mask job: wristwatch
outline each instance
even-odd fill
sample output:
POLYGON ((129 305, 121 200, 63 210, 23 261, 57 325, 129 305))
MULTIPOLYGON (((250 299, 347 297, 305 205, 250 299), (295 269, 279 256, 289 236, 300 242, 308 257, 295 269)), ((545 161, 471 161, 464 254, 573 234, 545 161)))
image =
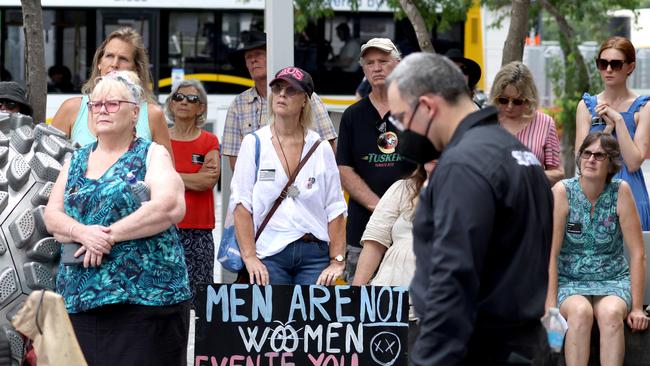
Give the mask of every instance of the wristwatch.
POLYGON ((343 263, 345 260, 345 256, 340 254, 334 257, 330 257, 331 261, 334 261, 338 263, 343 263))

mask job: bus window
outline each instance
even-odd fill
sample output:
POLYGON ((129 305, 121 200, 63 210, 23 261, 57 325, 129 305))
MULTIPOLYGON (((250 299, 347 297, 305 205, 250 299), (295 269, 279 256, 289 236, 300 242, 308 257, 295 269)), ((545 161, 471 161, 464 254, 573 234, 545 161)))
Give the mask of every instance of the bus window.
MULTIPOLYGON (((241 33, 248 30, 263 26, 263 14, 248 12, 195 12, 169 11, 168 16, 169 21, 166 44, 168 48, 167 58, 161 58, 161 79, 170 77, 172 68, 183 68, 185 75, 199 74, 198 78, 203 81, 208 93, 238 93, 247 88, 244 86, 227 82, 213 82, 222 75, 248 76, 244 65, 231 65, 228 55, 239 46, 241 33)), ((160 91, 168 92, 170 86, 166 86, 160 91)))

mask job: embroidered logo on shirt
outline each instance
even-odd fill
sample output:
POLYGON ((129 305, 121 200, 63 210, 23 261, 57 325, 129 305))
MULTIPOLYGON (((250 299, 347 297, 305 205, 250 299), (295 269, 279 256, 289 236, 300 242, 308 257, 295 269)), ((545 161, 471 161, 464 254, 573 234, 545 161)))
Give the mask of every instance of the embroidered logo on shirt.
POLYGON ((541 166, 540 162, 539 161, 535 155, 531 152, 527 151, 521 151, 515 150, 511 152, 511 154, 516 160, 518 165, 527 166, 532 166, 536 165, 541 166))

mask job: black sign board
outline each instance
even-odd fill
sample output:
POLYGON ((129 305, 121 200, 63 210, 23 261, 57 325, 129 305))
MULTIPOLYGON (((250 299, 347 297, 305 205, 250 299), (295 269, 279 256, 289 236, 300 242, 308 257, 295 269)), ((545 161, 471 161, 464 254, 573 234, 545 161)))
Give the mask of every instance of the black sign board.
POLYGON ((408 291, 407 287, 387 286, 302 286, 284 285, 262 286, 242 284, 216 284, 200 286, 197 293, 198 305, 196 312, 195 345, 195 366, 312 366, 407 365, 408 305, 408 291))

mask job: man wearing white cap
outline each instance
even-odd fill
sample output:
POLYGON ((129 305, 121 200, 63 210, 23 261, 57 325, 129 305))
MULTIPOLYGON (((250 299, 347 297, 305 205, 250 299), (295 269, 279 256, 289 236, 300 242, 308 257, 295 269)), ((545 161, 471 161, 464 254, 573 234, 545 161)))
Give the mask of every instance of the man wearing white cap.
POLYGON ((360 63, 364 73, 372 88, 371 93, 345 110, 341 119, 337 152, 337 161, 343 186, 350 196, 346 232, 348 248, 348 255, 346 269, 348 282, 352 282, 359 254, 361 252, 360 241, 362 234, 371 215, 380 198, 395 181, 408 175, 414 171, 415 165, 406 161, 395 151, 398 141, 395 127, 387 120, 390 115, 387 96, 386 79, 398 63, 401 57, 399 52, 391 40, 386 38, 373 38, 360 48, 360 63))

